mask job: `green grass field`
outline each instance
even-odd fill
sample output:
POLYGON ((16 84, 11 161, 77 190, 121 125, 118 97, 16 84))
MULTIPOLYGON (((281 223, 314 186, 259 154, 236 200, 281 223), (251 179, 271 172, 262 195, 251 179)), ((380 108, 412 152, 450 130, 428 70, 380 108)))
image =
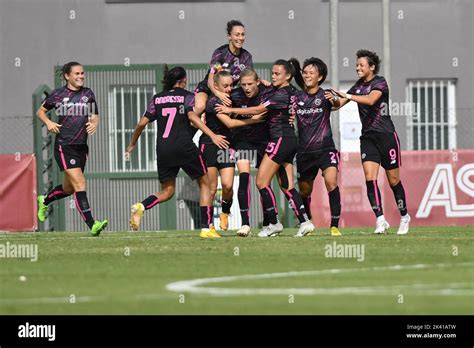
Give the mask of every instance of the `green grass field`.
POLYGON ((343 237, 334 238, 320 233, 304 238, 293 238, 294 229, 289 229, 277 238, 239 238, 229 231, 220 240, 201 240, 196 231, 130 232, 106 232, 96 239, 84 233, 0 233, 0 244, 36 244, 38 248, 38 260, 0 257, 0 314, 474 314, 474 231, 471 227, 412 228, 408 236, 397 236, 393 228, 388 235, 372 235, 372 229, 343 229, 343 237), (364 248, 363 258, 326 258, 327 245, 332 246, 334 241, 340 246, 354 244, 364 248), (191 280, 217 277, 228 278, 186 282, 191 280))

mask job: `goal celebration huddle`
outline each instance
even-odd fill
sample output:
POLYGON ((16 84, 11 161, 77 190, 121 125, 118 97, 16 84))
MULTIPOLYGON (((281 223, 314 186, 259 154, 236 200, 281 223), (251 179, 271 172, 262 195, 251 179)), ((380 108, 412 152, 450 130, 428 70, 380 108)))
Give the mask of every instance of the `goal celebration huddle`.
MULTIPOLYGON (((141 199, 131 207, 130 228, 135 231, 139 230, 141 219, 146 219, 146 211, 171 199, 174 195, 178 173, 182 169, 199 186, 200 238, 221 238, 213 223, 214 201, 220 175, 222 190, 222 211, 219 217, 219 230, 228 230, 231 205, 239 204, 242 223, 236 234, 241 237, 251 236, 250 220, 263 221, 258 237, 271 237, 282 233, 274 191, 271 186, 272 179, 276 176, 279 186, 299 222, 299 228, 294 237, 303 237, 315 231, 311 214, 311 198, 314 181, 320 170, 327 190, 331 216, 329 234, 340 237, 339 220, 343 210, 338 179, 340 156, 333 139, 330 120, 331 112, 343 107, 350 102, 356 102, 363 130, 360 139, 360 152, 368 199, 374 214, 375 234, 385 233, 390 226, 384 216, 381 196, 377 181, 380 165, 384 169, 400 214, 398 234, 408 234, 410 219, 407 208, 405 191, 400 178, 401 154, 399 139, 387 108, 389 101, 389 89, 386 80, 378 74, 381 61, 376 53, 368 50, 358 50, 356 65, 357 80, 347 93, 321 87, 328 74, 327 64, 319 58, 311 57, 304 60, 302 66, 297 59, 278 59, 272 64, 271 81, 261 80, 253 67, 253 57, 243 46, 245 39, 245 26, 239 21, 233 20, 227 23, 227 43, 213 51, 207 74, 192 93, 187 90, 187 72, 181 67, 165 68, 162 83, 162 91, 152 97, 134 130, 125 154, 127 159, 134 155, 137 142, 145 128, 153 122, 157 123, 156 146, 157 167, 161 190, 141 199), (264 216, 250 216, 251 197, 250 186, 257 185, 264 216), (192 139, 198 129, 202 132, 197 146, 192 139), (234 188, 235 166, 238 170, 239 186, 234 188), (256 169, 255 183, 251 183, 252 166, 256 169), (237 189, 238 202, 233 202, 234 189, 237 189), (297 172, 296 186, 294 178, 294 164, 297 172)), ((69 62, 60 72, 67 85, 52 91, 36 114, 50 132, 55 133, 55 158, 60 170, 64 172, 64 181, 38 198, 38 219, 45 222, 49 204, 73 194, 77 209, 93 236, 98 236, 107 226, 108 220, 94 220, 89 202, 84 172, 88 156, 88 136, 94 134, 99 124, 98 106, 93 91, 85 86, 85 72, 80 62, 69 62), (46 113, 54 109, 58 116, 58 123, 52 121, 46 113)))

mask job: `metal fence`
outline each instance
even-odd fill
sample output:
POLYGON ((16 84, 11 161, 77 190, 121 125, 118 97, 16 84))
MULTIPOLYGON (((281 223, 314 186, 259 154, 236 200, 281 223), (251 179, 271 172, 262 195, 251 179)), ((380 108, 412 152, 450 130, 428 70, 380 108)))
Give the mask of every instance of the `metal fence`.
MULTIPOLYGON (((110 230, 128 230, 128 221, 131 205, 160 190, 160 185, 156 174, 155 147, 156 124, 149 126, 140 139, 131 161, 127 162, 123 159, 123 154, 136 124, 142 115, 151 96, 160 90, 164 65, 159 64, 151 65, 114 65, 84 66, 86 73, 86 84, 95 93, 100 115, 100 123, 96 134, 89 138, 90 154, 86 169, 86 175, 88 182, 88 195, 94 216, 99 219, 107 218, 110 222, 110 230)), ((197 185, 190 180, 181 172, 176 181, 176 194, 170 201, 155 207, 147 212, 142 224, 143 230, 189 229, 199 227, 194 219, 198 197, 197 185)), ((35 144, 35 151, 38 161, 38 192, 45 192, 62 180, 62 176, 53 160, 53 140, 51 135, 47 133, 44 126, 35 118, 34 124, 35 144)), ((40 226, 40 230, 52 230, 85 231, 87 228, 75 210, 74 204, 69 198, 52 205, 47 222, 40 226)), ((182 64, 187 71, 188 89, 192 91, 204 77, 208 69, 208 64, 182 64)), ((259 196, 256 188, 252 184, 251 197, 251 226, 256 228, 262 215, 259 196)), ((33 95, 33 111, 35 114, 42 101, 52 90, 46 86, 41 86, 33 95)), ((271 63, 257 63, 254 67, 262 79, 271 80, 271 63)), ((229 227, 236 228, 240 223, 236 193, 229 227)), ((286 212, 288 208, 283 196, 278 195, 281 214, 287 224, 292 222, 286 212)), ((215 204, 215 218, 220 211, 220 191, 217 192, 215 204)), ((57 75, 55 82, 55 88, 61 87, 63 83, 57 75)))

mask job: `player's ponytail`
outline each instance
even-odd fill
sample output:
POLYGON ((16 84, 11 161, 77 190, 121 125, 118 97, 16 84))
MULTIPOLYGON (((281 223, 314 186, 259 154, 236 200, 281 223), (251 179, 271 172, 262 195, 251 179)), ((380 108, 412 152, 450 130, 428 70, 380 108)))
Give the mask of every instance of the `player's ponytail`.
POLYGON ((172 89, 176 84, 179 81, 185 78, 186 78, 186 72, 184 68, 178 66, 171 69, 169 69, 168 65, 165 64, 163 74, 163 79, 161 82, 163 87, 163 91, 168 91, 172 89))
POLYGON ((301 71, 301 69, 299 61, 295 58, 290 58, 289 61, 293 66, 295 71, 294 73, 294 77, 295 81, 302 90, 306 89, 305 88, 305 86, 301 71))

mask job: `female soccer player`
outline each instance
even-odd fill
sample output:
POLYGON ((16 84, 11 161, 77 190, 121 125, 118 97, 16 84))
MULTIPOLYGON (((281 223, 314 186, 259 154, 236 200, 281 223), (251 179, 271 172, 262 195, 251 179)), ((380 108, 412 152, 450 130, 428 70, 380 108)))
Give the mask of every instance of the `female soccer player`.
POLYGON ((282 183, 282 187, 300 222, 300 228, 295 236, 301 237, 313 231, 314 227, 307 215, 300 195, 293 185, 293 161, 298 146, 295 132, 289 121, 294 95, 294 88, 289 84, 296 71, 291 61, 279 59, 272 66, 272 83, 275 90, 265 102, 255 107, 239 108, 229 108, 223 105, 218 105, 217 110, 224 113, 234 113, 244 115, 254 115, 268 111, 267 122, 270 133, 270 140, 267 145, 266 152, 258 169, 256 183, 264 203, 264 209, 267 213, 270 220, 268 227, 259 232, 258 237, 268 237, 282 233, 283 227, 277 218, 276 202, 274 194, 270 186, 271 180, 282 165, 286 172, 286 182, 282 183))
POLYGON ((320 168, 328 192, 331 214, 330 235, 335 236, 341 236, 338 226, 341 211, 340 194, 337 182, 339 159, 339 152, 335 149, 330 122, 330 114, 333 106, 339 106, 339 102, 334 100, 330 91, 326 91, 319 86, 325 81, 328 71, 327 66, 321 59, 312 57, 304 61, 303 68, 303 75, 301 75, 299 62, 295 61, 296 74, 294 79, 303 91, 296 91, 295 110, 297 119, 299 143, 297 159, 298 184, 308 217, 311 219, 311 196, 314 180, 320 168))
POLYGON ((253 66, 252 55, 242 47, 245 41, 245 27, 239 20, 232 20, 227 23, 227 34, 228 44, 222 45, 213 52, 210 64, 210 68, 203 81, 200 82, 194 91, 196 96, 196 104, 195 111, 199 116, 204 112, 208 98, 212 94, 219 98, 225 105, 230 106, 231 102, 230 97, 224 93, 217 90, 214 86, 214 76, 217 71, 224 69, 230 71, 233 80, 232 87, 236 87, 239 80, 240 73, 244 68, 253 66))
POLYGON ((185 70, 181 67, 176 67, 170 70, 165 66, 163 82, 163 91, 153 96, 143 116, 135 128, 131 141, 127 148, 125 156, 129 158, 144 128, 151 122, 157 121, 158 125, 157 143, 156 144, 158 175, 162 190, 133 205, 130 221, 131 228, 136 231, 139 227, 140 221, 145 211, 168 200, 174 195, 176 180, 180 167, 184 170, 192 180, 197 179, 200 191, 201 230, 200 238, 221 238, 212 225, 212 215, 213 209, 206 167, 197 147, 193 142, 189 124, 190 121, 207 135, 218 148, 227 148, 229 143, 224 136, 214 134, 200 119, 193 111, 194 101, 194 94, 184 89, 187 83, 185 70))
POLYGON ((386 80, 381 76, 377 75, 381 61, 376 53, 366 50, 358 50, 357 55, 356 71, 359 79, 347 93, 333 90, 340 98, 340 108, 352 100, 358 104, 359 114, 362 123, 361 148, 361 156, 366 182, 368 199, 377 218, 375 233, 384 233, 390 227, 384 216, 381 201, 381 197, 377 182, 380 165, 385 169, 386 175, 392 190, 401 215, 401 220, 397 234, 408 234, 410 217, 407 211, 405 191, 400 180, 401 153, 399 139, 389 113, 389 90, 386 80))
MULTIPOLYGON (((208 169, 208 174, 212 198, 214 198, 217 188, 219 174, 221 176, 222 192, 222 212, 220 215, 220 228, 224 231, 228 229, 228 218, 232 204, 233 190, 233 185, 235 166, 235 151, 232 147, 225 151, 218 148, 206 134, 200 136, 199 145, 201 154, 208 169)), ((249 125, 263 121, 260 116, 253 116, 252 118, 243 120, 231 119, 228 115, 224 115, 215 111, 216 105, 223 102, 218 97, 213 95, 208 101, 205 109, 206 115, 205 121, 207 126, 216 134, 224 136, 230 140, 231 138, 231 128, 249 125)), ((220 93, 229 96, 232 89, 233 80, 231 75, 228 71, 222 70, 214 74, 214 89, 220 93)))
MULTIPOLYGON (((242 225, 237 232, 238 236, 245 237, 251 234, 250 221, 250 175, 251 161, 256 168, 258 168, 264 156, 266 147, 270 139, 268 126, 264 123, 233 129, 232 135, 239 173, 239 179, 238 196, 242 225)), ((256 71, 252 68, 248 67, 241 72, 240 77, 240 87, 233 90, 231 96, 233 107, 237 108, 257 106, 269 97, 269 93, 273 93, 273 87, 266 87, 261 83, 256 71)), ((263 226, 269 225, 267 214, 265 214, 263 226)), ((245 117, 237 114, 237 118, 243 118, 245 117)))
POLYGON ((108 220, 98 221, 93 219, 86 192, 86 180, 83 174, 88 154, 87 138, 96 132, 98 124, 98 111, 95 96, 91 89, 84 87, 85 77, 83 66, 77 62, 69 62, 62 67, 61 76, 66 81, 66 85, 53 91, 45 100, 37 112, 37 116, 46 126, 49 132, 56 134, 54 148, 54 155, 60 170, 64 172, 64 180, 62 185, 58 185, 45 195, 39 195, 38 200, 38 218, 41 222, 45 221, 48 205, 54 201, 62 199, 73 194, 77 208, 88 227, 92 236, 99 236, 101 232, 108 224, 108 220), (58 116, 58 124, 48 118, 47 113, 54 108, 58 116))

